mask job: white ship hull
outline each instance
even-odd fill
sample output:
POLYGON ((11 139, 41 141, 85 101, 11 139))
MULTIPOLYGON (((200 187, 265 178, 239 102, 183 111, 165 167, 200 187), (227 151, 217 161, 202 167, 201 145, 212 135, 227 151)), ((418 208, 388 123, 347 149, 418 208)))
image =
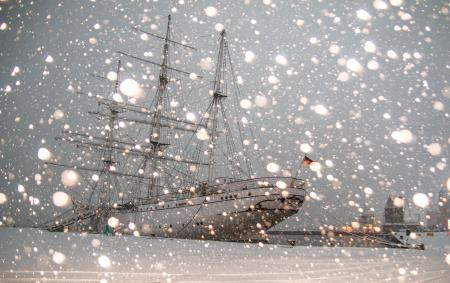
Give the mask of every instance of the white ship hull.
POLYGON ((152 204, 141 205, 133 211, 117 211, 112 215, 119 219, 123 227, 121 230, 125 233, 132 233, 137 230, 140 235, 197 239, 204 239, 234 241, 246 241, 266 238, 265 231, 290 216, 298 212, 305 198, 305 190, 300 186, 281 189, 274 184, 280 181, 284 184, 291 181, 291 178, 262 178, 254 180, 247 180, 221 184, 216 192, 186 199, 156 202, 152 204))

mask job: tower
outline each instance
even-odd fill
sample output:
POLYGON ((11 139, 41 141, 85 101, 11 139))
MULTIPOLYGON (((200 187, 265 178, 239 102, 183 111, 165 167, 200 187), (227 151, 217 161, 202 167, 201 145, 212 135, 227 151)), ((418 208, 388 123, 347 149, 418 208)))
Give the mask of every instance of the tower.
POLYGON ((389 196, 385 206, 384 213, 384 222, 385 224, 404 223, 404 211, 403 204, 404 202, 403 197, 397 197, 402 200, 400 203, 401 205, 396 206, 393 199, 389 196))

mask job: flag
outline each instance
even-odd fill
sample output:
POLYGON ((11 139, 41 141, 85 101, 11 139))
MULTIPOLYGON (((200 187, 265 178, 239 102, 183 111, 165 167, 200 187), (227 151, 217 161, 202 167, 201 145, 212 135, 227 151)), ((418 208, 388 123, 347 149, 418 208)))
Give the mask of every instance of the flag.
POLYGON ((308 166, 313 162, 315 161, 309 158, 305 155, 302 163, 304 166, 308 166))

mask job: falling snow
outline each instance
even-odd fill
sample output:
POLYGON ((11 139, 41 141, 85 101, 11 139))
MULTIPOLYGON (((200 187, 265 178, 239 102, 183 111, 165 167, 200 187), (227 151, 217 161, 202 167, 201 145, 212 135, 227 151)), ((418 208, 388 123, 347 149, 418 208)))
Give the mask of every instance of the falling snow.
MULTIPOLYGON (((103 282, 134 281, 245 281, 416 282, 427 281, 446 282, 450 271, 450 249, 448 229, 450 194, 450 81, 449 77, 450 7, 448 1, 371 0, 367 1, 195 1, 0 1, 1 98, 0 175, 0 227, 3 261, 0 277, 6 280, 55 281, 93 280, 103 282), (244 167, 248 161, 252 166, 247 176, 264 189, 263 196, 289 200, 294 185, 306 185, 305 200, 296 213, 275 226, 266 219, 253 225, 261 237, 276 231, 313 231, 330 239, 339 238, 339 231, 348 230, 366 233, 363 217, 373 217, 372 231, 384 231, 386 199, 392 199, 392 208, 404 211, 403 223, 415 226, 411 239, 425 241, 426 251, 378 248, 334 247, 288 246, 286 236, 283 243, 223 243, 204 240, 154 239, 155 228, 170 234, 178 229, 175 223, 127 221, 116 211, 155 199, 157 205, 145 207, 150 211, 191 205, 185 195, 201 196, 208 187, 204 179, 209 163, 218 167, 214 186, 239 180, 238 174, 227 174, 230 168, 244 167), (57 216, 70 214, 74 208, 87 220, 95 210, 103 224, 86 221, 104 231, 104 235, 85 233, 81 224, 61 224, 57 216), (226 61, 223 73, 216 73, 220 33, 225 31, 231 63, 226 61), (52 219, 62 225, 59 233, 41 232, 52 219), (167 75, 161 70, 164 44, 169 46, 167 75), (162 98, 158 109, 155 100, 163 84, 172 96, 162 98), (222 147, 234 149, 221 160, 211 153, 222 147), (177 206, 172 207, 157 197, 177 195, 177 206), (212 123, 211 117, 223 115, 230 127, 212 123), (207 112, 211 99, 221 97, 223 103, 207 112), (187 175, 195 177, 186 188, 178 186, 187 175), (169 13, 172 23, 168 41, 164 40, 169 13), (145 194, 128 199, 136 188, 145 188, 145 194), (159 118, 165 126, 157 130, 150 121, 159 118), (141 61, 118 54, 117 50, 136 55, 141 61), (103 200, 94 208, 88 206, 90 198, 103 200), (274 178, 272 183, 258 178, 267 176, 274 178), (100 216, 105 207, 112 211, 100 216), (141 156, 156 162, 143 162, 141 156)), ((201 218, 184 223, 182 228, 203 227, 208 235, 219 235, 221 222, 210 223, 201 218)), ((237 212, 217 211, 221 220, 233 221, 235 229, 243 229, 237 212)), ((236 211, 242 205, 235 194, 223 189, 224 196, 236 211)), ((244 213, 265 207, 263 203, 243 208, 244 213)), ((205 207, 215 202, 213 195, 201 199, 205 207)), ((248 194, 252 188, 244 188, 245 198, 255 197, 248 194)))

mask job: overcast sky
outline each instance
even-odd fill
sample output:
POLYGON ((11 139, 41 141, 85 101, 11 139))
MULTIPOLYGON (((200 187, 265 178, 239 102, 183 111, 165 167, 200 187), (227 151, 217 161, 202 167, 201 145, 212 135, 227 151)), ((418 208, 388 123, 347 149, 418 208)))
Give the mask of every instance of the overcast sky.
MULTIPOLYGON (((96 79, 90 77, 89 73, 105 74, 114 70, 117 57, 113 51, 121 50, 142 56, 151 54, 158 61, 162 45, 153 39, 145 41, 128 27, 137 26, 158 34, 164 34, 167 14, 172 14, 174 38, 197 46, 198 52, 173 54, 179 67, 212 79, 213 72, 205 67, 204 61, 216 56, 219 30, 223 24, 227 31, 230 49, 236 71, 242 79, 241 93, 253 103, 258 95, 270 101, 264 108, 254 104, 247 114, 252 121, 262 149, 258 154, 263 156, 258 175, 268 174, 264 166, 273 161, 288 171, 311 147, 310 157, 323 165, 319 174, 303 167, 301 177, 308 180, 310 190, 321 198, 307 203, 289 225, 335 223, 334 219, 327 218, 317 207, 327 207, 340 219, 349 221, 359 214, 358 207, 373 209, 379 218, 388 195, 406 195, 415 214, 422 211, 410 201, 414 193, 437 193, 445 187, 450 174, 448 163, 450 136, 449 110, 450 106, 450 22, 448 1, 283 1, 271 0, 203 1, 0 1, 0 136, 1 142, 0 191, 8 198, 0 207, 0 217, 11 216, 16 222, 24 225, 44 219, 56 211, 51 196, 60 189, 74 195, 60 184, 59 171, 44 167, 37 155, 39 148, 46 147, 57 157, 67 154, 68 147, 56 146, 54 139, 67 123, 73 128, 92 123, 85 112, 96 109, 92 102, 67 90, 78 88, 83 91, 104 92, 96 79), (61 110, 65 116, 57 121, 53 117, 55 110, 61 110), (31 206, 29 196, 39 199, 39 203, 31 206), (25 188, 27 196, 17 190, 21 184, 25 188), (304 215, 308 212, 315 221, 304 215)), ((128 76, 140 78, 139 69, 127 68, 128 76)), ((198 82, 190 82, 189 86, 195 87, 198 82)), ((81 154, 74 148, 72 154, 81 154)))

